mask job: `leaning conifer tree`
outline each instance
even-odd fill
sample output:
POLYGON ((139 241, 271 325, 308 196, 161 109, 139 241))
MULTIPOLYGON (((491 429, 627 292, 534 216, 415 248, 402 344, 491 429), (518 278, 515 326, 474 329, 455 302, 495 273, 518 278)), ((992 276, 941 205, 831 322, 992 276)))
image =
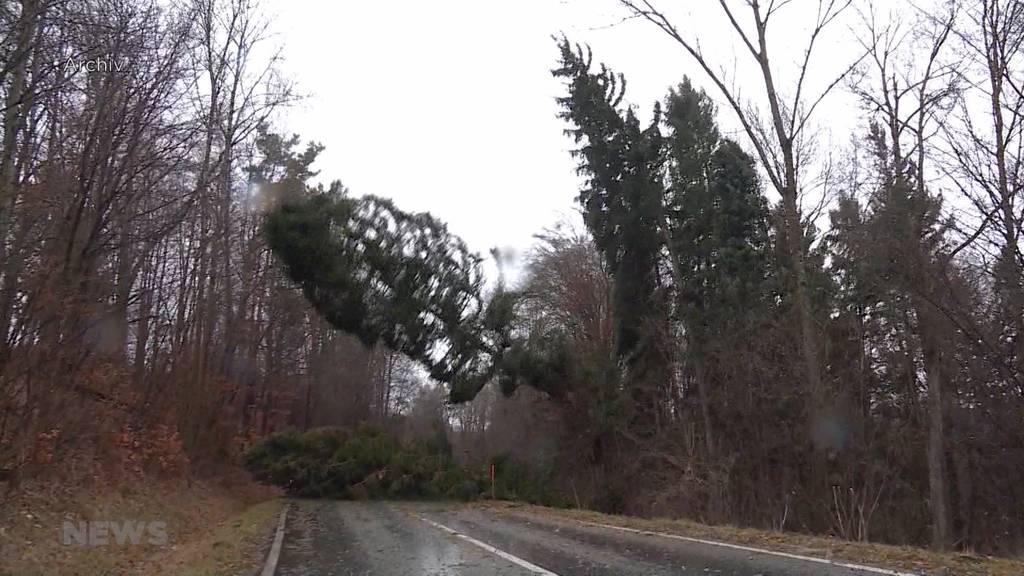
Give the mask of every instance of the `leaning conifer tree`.
POLYGON ((664 141, 660 132, 661 108, 656 104, 651 123, 644 128, 631 107, 621 105, 625 89, 624 77, 603 66, 593 70, 590 54, 564 40, 560 41, 561 62, 553 74, 566 82, 568 95, 557 99, 562 108, 560 116, 572 125, 568 132, 580 147, 575 153, 580 162, 578 170, 587 182, 578 195, 585 221, 613 279, 617 351, 626 366, 628 386, 634 401, 636 429, 643 434, 653 432, 657 425, 659 402, 669 378, 669 360, 663 339, 666 304, 661 288, 659 262, 664 244, 660 233, 664 190, 664 141))
POLYGON ((483 280, 479 256, 470 252, 462 240, 448 232, 446 226, 428 213, 407 213, 397 208, 390 200, 372 196, 353 198, 337 183, 331 189, 285 202, 266 217, 265 231, 270 245, 316 310, 335 328, 356 336, 369 347, 380 343, 423 364, 433 379, 451 385, 450 398, 454 403, 471 399, 494 374, 504 345, 503 326, 507 325, 507 299, 497 295, 487 302, 483 294, 483 280))

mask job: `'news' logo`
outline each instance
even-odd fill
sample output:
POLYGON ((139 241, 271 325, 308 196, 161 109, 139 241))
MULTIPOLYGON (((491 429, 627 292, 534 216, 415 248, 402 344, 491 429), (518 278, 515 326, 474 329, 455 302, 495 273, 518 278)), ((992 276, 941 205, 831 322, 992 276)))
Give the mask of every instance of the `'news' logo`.
POLYGON ((135 521, 131 520, 119 521, 82 521, 76 522, 64 521, 61 530, 61 542, 65 545, 96 547, 114 545, 122 546, 147 544, 157 546, 162 546, 167 544, 169 540, 165 521, 135 521))

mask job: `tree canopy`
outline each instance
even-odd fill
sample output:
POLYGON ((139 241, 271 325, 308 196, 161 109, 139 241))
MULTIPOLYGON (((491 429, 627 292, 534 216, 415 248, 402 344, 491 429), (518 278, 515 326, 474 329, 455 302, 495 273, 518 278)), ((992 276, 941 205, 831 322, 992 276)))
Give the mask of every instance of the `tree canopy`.
POLYGON ((367 347, 380 343, 425 365, 433 379, 452 385, 451 397, 454 402, 471 398, 494 373, 495 359, 500 351, 496 338, 505 319, 499 318, 499 305, 488 306, 484 296, 480 257, 470 252, 462 240, 448 232, 445 225, 427 213, 410 214, 399 209, 389 200, 372 196, 353 198, 337 183, 327 190, 293 201, 287 201, 266 217, 265 230, 270 245, 283 261, 290 277, 301 286, 305 295, 321 315, 337 329, 356 335, 367 347))

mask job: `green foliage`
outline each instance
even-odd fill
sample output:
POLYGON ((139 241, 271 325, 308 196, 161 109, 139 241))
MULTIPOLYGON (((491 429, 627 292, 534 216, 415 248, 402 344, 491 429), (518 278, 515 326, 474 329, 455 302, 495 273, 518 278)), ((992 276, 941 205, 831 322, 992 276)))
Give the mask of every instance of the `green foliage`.
POLYGON ((560 41, 561 63, 552 74, 566 80, 568 95, 557 100, 563 109, 560 116, 573 126, 568 132, 580 146, 574 153, 580 159, 578 170, 587 180, 579 196, 586 223, 614 281, 613 298, 617 354, 625 362, 634 409, 633 422, 643 433, 650 432, 656 421, 657 397, 668 378, 669 360, 659 336, 664 333, 665 300, 662 296, 660 261, 663 248, 664 140, 659 129, 662 108, 655 104, 652 122, 644 128, 631 107, 621 108, 626 80, 603 65, 596 71, 592 70, 590 54, 564 40, 560 41))
POLYGON ((316 143, 309 143, 304 151, 299 153, 294 150, 300 143, 299 135, 294 135, 288 138, 270 131, 264 126, 259 126, 256 145, 261 157, 259 162, 246 168, 250 184, 262 188, 271 187, 274 195, 287 198, 297 198, 306 188, 307 181, 318 174, 311 166, 325 147, 316 143))
POLYGON ((390 200, 369 196, 354 199, 338 185, 329 190, 284 203, 266 218, 265 231, 270 244, 314 307, 335 327, 356 336, 369 347, 379 342, 424 364, 433 379, 451 385, 450 398, 454 403, 471 399, 494 374, 501 353, 501 329, 508 320, 508 301, 496 298, 496 307, 488 307, 482 293, 483 279, 478 256, 470 252, 460 238, 449 234, 444 224, 426 213, 412 214, 401 211, 390 200))
POLYGON ((661 182, 664 162, 663 140, 658 127, 661 114, 660 106, 655 107, 653 121, 646 127, 642 127, 632 108, 619 109, 625 90, 625 78, 602 65, 597 72, 592 71, 590 55, 564 41, 560 43, 561 65, 553 74, 567 80, 568 96, 557 99, 563 110, 560 116, 575 127, 567 131, 581 147, 574 152, 580 160, 579 172, 587 178, 587 184, 580 192, 579 200, 584 210, 585 221, 615 281, 615 305, 618 312, 617 339, 620 355, 628 358, 642 354, 644 325, 657 313, 656 293, 658 272, 657 262, 662 245, 660 232, 664 188, 661 182))
POLYGON ((284 196, 284 202, 266 217, 264 229, 271 247, 283 261, 290 277, 302 287, 304 294, 322 316, 336 328, 356 336, 369 347, 380 343, 425 365, 433 379, 449 385, 449 401, 456 403, 472 400, 486 383, 496 377, 505 393, 510 393, 519 385, 529 385, 557 396, 564 381, 564 345, 557 339, 540 343, 535 336, 512 333, 518 318, 519 294, 500 288, 485 299, 479 257, 469 252, 464 243, 430 214, 406 214, 388 200, 371 196, 354 199, 337 183, 327 191, 284 196))
POLYGON ((719 140, 710 100, 704 93, 693 90, 687 81, 671 93, 668 100, 671 158, 670 180, 671 186, 667 209, 673 249, 681 275, 677 293, 682 315, 693 339, 703 340, 722 330, 739 328, 745 318, 756 314, 767 295, 767 282, 770 268, 769 215, 767 204, 761 193, 753 159, 731 140, 719 140))
POLYGON ((467 499, 476 498, 484 489, 486 480, 481 473, 473 473, 453 465, 448 444, 433 437, 413 442, 402 442, 378 426, 364 425, 354 429, 320 428, 301 433, 289 431, 268 436, 253 446, 245 455, 245 465, 257 480, 280 486, 293 495, 307 497, 368 498, 412 498, 421 497, 467 499))
POLYGON ((557 398, 562 397, 566 393, 568 358, 567 342, 558 334, 533 332, 526 337, 513 340, 505 352, 502 364, 503 369, 498 378, 499 385, 503 393, 510 396, 520 385, 527 385, 557 398))
MULTIPOLYGON (((670 317, 682 322, 693 355, 714 346, 707 340, 748 328, 770 299, 771 248, 768 204, 761 193, 753 159, 733 141, 719 137, 712 100, 703 92, 694 89, 686 79, 668 94, 664 116, 660 104, 654 107, 651 123, 643 128, 631 107, 622 105, 626 80, 603 66, 593 71, 590 55, 562 40, 560 66, 553 74, 566 79, 568 95, 558 100, 562 107, 561 117, 573 125, 568 132, 578 144, 579 171, 588 179, 579 197, 588 227, 614 281, 613 299, 618 356, 625 361, 628 385, 634 397, 634 422, 654 422, 653 411, 645 405, 646 396, 669 380, 670 317), (670 269, 674 282, 666 283, 670 269)), ((717 348, 733 350, 735 343, 720 343, 717 348)))
POLYGON ((540 505, 556 507, 568 507, 570 502, 550 486, 553 470, 539 469, 513 457, 508 454, 500 454, 491 458, 490 463, 495 466, 495 494, 498 499, 527 502, 540 505))
MULTIPOLYGON (((489 493, 490 485, 485 469, 459 467, 453 460, 443 427, 439 424, 432 435, 413 441, 403 442, 379 426, 365 425, 350 429, 320 428, 304 432, 286 431, 263 438, 246 452, 244 460, 246 467, 258 481, 275 484, 294 496, 357 499, 392 498, 439 498, 470 500, 489 493)), ((542 470, 506 455, 498 455, 490 461, 497 469, 495 487, 498 498, 555 506, 567 505, 566 499, 558 496, 548 483, 552 470, 542 470)))

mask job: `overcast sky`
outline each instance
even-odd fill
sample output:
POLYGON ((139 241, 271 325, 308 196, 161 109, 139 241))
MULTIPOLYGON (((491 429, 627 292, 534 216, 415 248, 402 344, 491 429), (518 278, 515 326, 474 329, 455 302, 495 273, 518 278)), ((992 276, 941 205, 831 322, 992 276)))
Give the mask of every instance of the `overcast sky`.
MULTIPOLYGON (((267 0, 277 41, 285 47, 285 71, 308 97, 284 116, 280 128, 327 146, 317 165, 321 181, 342 180, 356 195, 373 194, 393 198, 403 210, 428 210, 448 223, 450 230, 466 239, 472 249, 485 254, 491 247, 528 250, 534 234, 574 214, 579 181, 555 100, 564 90, 560 81, 550 76, 558 55, 553 35, 565 34, 572 40, 591 45, 596 59, 627 75, 627 100, 644 116, 685 73, 717 99, 706 78, 680 48, 650 24, 637 20, 621 22, 627 13, 613 0, 519 0, 359 1, 267 0)), ((759 79, 712 0, 662 2, 684 8, 671 13, 683 33, 700 38, 704 50, 730 70, 739 62, 735 81, 752 97, 759 94, 759 79)), ((801 33, 812 17, 817 0, 796 0, 777 15, 770 36, 783 86, 788 86, 807 35, 801 33)), ((826 85, 854 53, 847 18, 823 42, 811 80, 818 86, 826 85)), ((857 120, 851 97, 843 91, 826 104, 819 116, 824 127, 851 126, 857 120)), ((720 123, 728 130, 737 127, 731 111, 720 108, 720 123)))

